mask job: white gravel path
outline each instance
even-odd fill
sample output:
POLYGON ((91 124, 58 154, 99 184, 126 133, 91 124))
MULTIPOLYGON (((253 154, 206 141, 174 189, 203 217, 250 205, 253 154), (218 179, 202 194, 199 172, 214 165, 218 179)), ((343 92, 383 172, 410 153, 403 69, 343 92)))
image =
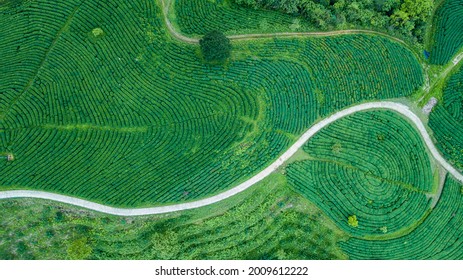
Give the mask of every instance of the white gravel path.
POLYGON ((315 124, 302 135, 287 151, 268 167, 250 179, 239 185, 229 190, 214 196, 196 201, 165 206, 145 208, 128 209, 111 207, 76 198, 62 195, 39 191, 19 190, 0 192, 0 199, 15 198, 38 198, 52 200, 69 204, 109 214, 124 216, 133 216, 159 214, 192 209, 212 204, 221 201, 237 194, 247 189, 265 178, 280 167, 291 157, 314 135, 319 131, 334 122, 349 115, 362 111, 376 109, 385 109, 395 111, 406 117, 415 125, 432 155, 436 160, 446 170, 458 180, 463 183, 463 175, 460 173, 441 156, 431 139, 425 127, 419 117, 412 112, 407 106, 399 103, 386 101, 382 102, 373 102, 357 105, 338 112, 330 116, 315 124))

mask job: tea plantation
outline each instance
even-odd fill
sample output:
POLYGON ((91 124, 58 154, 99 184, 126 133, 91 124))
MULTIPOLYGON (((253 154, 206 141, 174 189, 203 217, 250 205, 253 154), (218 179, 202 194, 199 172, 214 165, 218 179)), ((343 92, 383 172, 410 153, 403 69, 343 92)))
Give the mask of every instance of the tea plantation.
POLYGON ((413 127, 395 113, 384 111, 361 112, 343 119, 322 130, 305 145, 303 149, 310 158, 287 166, 288 179, 290 184, 305 197, 312 201, 337 223, 338 227, 354 236, 361 237, 389 234, 411 226, 423 216, 429 207, 428 199, 425 194, 432 191, 432 174, 431 163, 421 140, 413 127), (348 226, 347 219, 354 214, 358 220, 358 227, 348 226))
POLYGON ((271 34, 276 32, 321 31, 297 12, 287 14, 274 10, 253 9, 227 0, 143 0, 121 1, 71 0, 0 0, 0 194, 12 190, 34 190, 74 197, 109 206, 129 209, 158 206, 176 206, 222 194, 273 165, 288 150, 296 153, 261 181, 240 193, 201 208, 137 217, 118 217, 55 202, 32 198, 0 199, 0 259, 463 259, 463 186, 458 172, 463 170, 463 75, 462 60, 455 59, 463 46, 461 31, 461 0, 446 0, 432 4, 434 19, 416 28, 429 31, 430 59, 421 58, 424 50, 420 44, 407 42, 391 36, 407 31, 400 20, 393 24, 394 14, 386 35, 348 30, 315 34, 271 34), (231 56, 223 61, 207 61, 196 39, 215 30, 231 37, 231 56), (329 123, 340 111, 362 103, 385 100, 410 109, 409 115, 378 107, 354 111, 329 123), (440 98, 428 117, 417 104, 432 95, 440 98), (318 128, 305 143, 299 140, 314 128, 318 128), (296 143, 300 149, 289 148, 296 143))
POLYGON ((353 238, 340 244, 341 248, 353 259, 463 259, 462 242, 462 209, 463 197, 461 193, 461 185, 451 178, 448 178, 446 182, 442 196, 436 207, 423 222, 413 231, 407 235, 392 239, 380 241, 372 241, 353 238))
POLYGON ((43 0, 23 2, 20 6, 2 8, 1 51, 4 56, 1 66, 0 135, 2 152, 14 155, 14 161, 2 161, 0 165, 4 175, 0 179, 2 189, 27 189, 44 190, 83 198, 109 205, 131 207, 172 203, 210 196, 235 185, 276 159, 296 138, 316 120, 344 107, 358 102, 411 95, 423 83, 422 69, 412 53, 400 44, 378 36, 357 35, 323 38, 263 40, 234 44, 234 56, 225 66, 205 64, 198 54, 198 46, 185 45, 172 39, 165 29, 161 10, 154 1, 133 1, 121 3, 103 3, 99 1, 67 1, 62 4, 43 0))

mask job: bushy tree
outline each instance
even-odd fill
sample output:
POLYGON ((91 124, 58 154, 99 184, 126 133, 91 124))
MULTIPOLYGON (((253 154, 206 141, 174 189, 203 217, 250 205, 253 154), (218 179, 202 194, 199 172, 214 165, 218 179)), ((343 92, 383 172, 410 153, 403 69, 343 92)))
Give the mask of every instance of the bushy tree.
POLYGON ((348 222, 349 226, 354 227, 358 227, 358 221, 356 215, 352 215, 348 217, 348 222))
POLYGON ((206 34, 199 42, 202 53, 206 61, 216 61, 220 62, 226 60, 230 56, 231 52, 231 46, 230 41, 222 32, 214 30, 206 34))

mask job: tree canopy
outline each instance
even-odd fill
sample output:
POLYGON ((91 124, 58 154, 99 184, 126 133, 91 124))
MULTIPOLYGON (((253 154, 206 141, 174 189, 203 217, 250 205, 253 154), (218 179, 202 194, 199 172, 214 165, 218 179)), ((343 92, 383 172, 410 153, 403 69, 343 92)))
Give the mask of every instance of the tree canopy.
POLYGON ((216 61, 220 62, 226 60, 230 56, 231 52, 231 47, 230 40, 220 31, 215 30, 208 33, 199 41, 200 45, 201 51, 206 61, 216 61))

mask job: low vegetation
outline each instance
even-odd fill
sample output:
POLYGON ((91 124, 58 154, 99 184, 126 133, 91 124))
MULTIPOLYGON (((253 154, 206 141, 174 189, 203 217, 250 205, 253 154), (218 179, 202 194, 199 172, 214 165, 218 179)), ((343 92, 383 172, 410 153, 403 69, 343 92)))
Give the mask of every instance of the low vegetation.
MULTIPOLYGON (((442 69, 463 45, 460 34, 462 0, 445 0, 439 3, 429 0, 293 0, 174 0, 167 16, 181 33, 201 39, 198 45, 181 43, 167 32, 160 1, 138 0, 121 2, 103 1, 0 0, 0 158, 0 190, 21 189, 40 190, 74 196, 117 207, 139 207, 171 204, 204 198, 226 190, 249 178, 275 160, 314 123, 342 109, 361 102, 416 97, 422 93, 426 63, 415 52, 423 42, 425 30, 432 30, 430 60, 431 86, 442 69), (227 35, 237 34, 350 29, 355 28, 382 31, 391 35, 346 34, 324 37, 265 38, 233 41, 233 50, 227 35), (431 13, 436 15, 434 27, 428 25, 431 13)), ((463 186, 450 176, 439 171, 415 128, 396 112, 372 110, 351 115, 327 126, 309 140, 291 161, 263 181, 240 194, 204 208, 145 217, 116 217, 53 202, 34 199, 0 200, 0 259, 441 259, 463 259, 463 186)), ((438 147, 451 164, 463 171, 463 70, 455 68, 450 79, 441 81, 443 97, 430 115, 429 123, 438 147)))
POLYGON ((290 191, 281 175, 274 175, 259 185, 253 190, 214 205, 200 209, 160 216, 125 218, 103 215, 56 203, 28 199, 0 201, 0 240, 0 259, 342 259, 347 258, 336 245, 341 240, 346 240, 347 236, 336 228, 322 212, 318 210, 305 199, 290 191))

